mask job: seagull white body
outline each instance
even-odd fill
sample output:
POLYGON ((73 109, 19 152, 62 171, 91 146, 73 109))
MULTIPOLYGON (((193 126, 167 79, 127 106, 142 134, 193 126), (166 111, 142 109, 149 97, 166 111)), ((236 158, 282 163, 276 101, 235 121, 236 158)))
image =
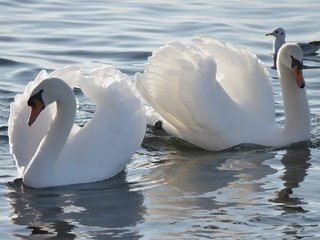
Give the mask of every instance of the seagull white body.
MULTIPOLYGON (((266 34, 266 36, 274 36, 275 38, 273 45, 273 52, 276 56, 283 43, 284 45, 286 42, 285 37, 286 39, 286 33, 284 29, 280 27, 279 27, 275 29, 270 33, 266 34)), ((304 55, 308 55, 313 54, 320 49, 320 41, 313 41, 309 42, 297 42, 297 43, 301 48, 303 52, 304 55)))

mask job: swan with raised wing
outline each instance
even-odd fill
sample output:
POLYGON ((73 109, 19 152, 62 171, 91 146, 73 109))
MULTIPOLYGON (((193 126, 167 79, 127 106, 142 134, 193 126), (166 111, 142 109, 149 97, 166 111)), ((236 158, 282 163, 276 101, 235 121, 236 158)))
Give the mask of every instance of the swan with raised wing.
POLYGON ((192 43, 187 45, 177 42, 171 42, 157 50, 149 58, 143 73, 136 73, 135 84, 141 95, 159 116, 164 130, 171 135, 181 138, 195 145, 208 150, 220 150, 244 143, 268 146, 281 146, 310 139, 310 115, 302 69, 303 52, 297 44, 284 44, 280 50, 277 63, 285 110, 285 122, 283 127, 278 125, 275 118, 275 105, 272 86, 269 75, 265 67, 255 55, 244 49, 220 42, 210 37, 195 37, 192 43))
POLYGON ((36 188, 92 182, 104 180, 114 176, 123 169, 142 141, 145 133, 145 115, 143 106, 130 85, 128 77, 111 66, 94 69, 88 76, 82 76, 78 68, 70 67, 59 69, 48 75, 44 70, 40 72, 34 81, 30 82, 23 93, 17 95, 11 106, 8 126, 10 149, 16 161, 18 172, 25 185, 36 188), (72 88, 78 84, 84 94, 96 103, 96 110, 91 120, 81 127, 74 123, 77 107, 77 102, 72 88), (32 109, 28 119, 29 106, 32 109))

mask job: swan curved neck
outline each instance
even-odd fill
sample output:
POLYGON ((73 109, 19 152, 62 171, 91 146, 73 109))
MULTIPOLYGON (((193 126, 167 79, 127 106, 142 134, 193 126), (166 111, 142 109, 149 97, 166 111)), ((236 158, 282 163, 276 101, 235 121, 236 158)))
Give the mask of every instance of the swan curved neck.
POLYGON ((60 95, 56 101, 56 113, 46 134, 40 143, 38 148, 34 156, 28 165, 25 171, 23 180, 26 185, 29 185, 34 187, 47 185, 50 186, 50 181, 55 179, 54 172, 55 166, 60 154, 64 147, 66 143, 73 125, 76 112, 76 101, 75 97, 71 88, 67 86, 61 89, 60 95))
POLYGON ((40 145, 38 149, 46 149, 47 154, 53 155, 57 159, 67 140, 73 125, 76 112, 76 100, 71 90, 71 94, 67 94, 60 98, 56 102, 56 114, 54 117, 46 135, 40 145))
POLYGON ((305 88, 303 89, 298 87, 294 78, 292 71, 286 67, 282 64, 278 62, 278 68, 282 91, 284 106, 285 115, 284 134, 284 138, 290 143, 301 141, 310 140, 310 131, 311 127, 310 120, 310 112, 306 92, 305 88))

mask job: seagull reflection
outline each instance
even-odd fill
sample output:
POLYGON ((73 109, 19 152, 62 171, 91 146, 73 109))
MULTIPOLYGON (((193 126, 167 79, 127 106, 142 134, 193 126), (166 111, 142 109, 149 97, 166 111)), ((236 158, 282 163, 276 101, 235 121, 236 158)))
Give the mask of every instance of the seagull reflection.
POLYGON ((138 239, 140 236, 135 232, 133 228, 138 222, 143 220, 144 211, 143 202, 143 196, 138 192, 134 191, 130 191, 130 187, 126 180, 126 173, 124 172, 109 180, 96 183, 73 185, 62 187, 42 189, 34 189, 25 187, 20 179, 8 184, 9 188, 9 192, 7 196, 10 200, 12 210, 11 219, 14 224, 26 226, 32 232, 28 236, 16 234, 17 237, 28 240, 30 236, 44 238, 55 237, 59 239, 74 239, 80 236, 84 238, 91 238, 90 233, 93 233, 95 239, 105 239, 106 236, 115 235, 130 239, 138 239))

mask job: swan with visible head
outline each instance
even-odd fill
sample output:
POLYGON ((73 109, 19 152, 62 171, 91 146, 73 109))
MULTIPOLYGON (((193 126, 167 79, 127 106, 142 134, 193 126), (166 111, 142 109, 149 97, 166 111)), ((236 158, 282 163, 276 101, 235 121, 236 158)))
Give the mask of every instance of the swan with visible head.
POLYGON ((303 52, 297 44, 286 44, 279 50, 278 69, 282 89, 285 112, 285 122, 284 127, 279 127, 275 120, 275 109, 272 85, 265 66, 253 54, 246 50, 238 48, 230 44, 224 44, 209 37, 196 37, 191 45, 185 45, 174 41, 155 51, 149 59, 143 74, 137 73, 135 83, 141 95, 160 117, 163 123, 163 129, 170 134, 181 138, 195 145, 208 150, 220 150, 244 143, 255 144, 267 146, 281 146, 310 139, 310 117, 302 69, 303 52))
POLYGON ((19 174, 22 178, 25 185, 32 187, 39 188, 81 183, 93 182, 107 179, 114 176, 125 167, 125 165, 141 143, 145 132, 145 122, 144 111, 140 101, 136 96, 133 89, 128 84, 129 79, 123 74, 110 66, 96 69, 91 72, 89 76, 81 76, 79 69, 72 67, 57 70, 48 76, 43 70, 34 81, 29 83, 24 93, 16 96, 15 100, 11 105, 9 123, 9 139, 11 152, 15 159, 19 174), (97 103, 96 112, 90 121, 82 128, 74 124, 77 106, 77 102, 73 90, 74 84, 79 84, 83 93, 97 103), (32 109, 27 123, 28 105, 32 109))

